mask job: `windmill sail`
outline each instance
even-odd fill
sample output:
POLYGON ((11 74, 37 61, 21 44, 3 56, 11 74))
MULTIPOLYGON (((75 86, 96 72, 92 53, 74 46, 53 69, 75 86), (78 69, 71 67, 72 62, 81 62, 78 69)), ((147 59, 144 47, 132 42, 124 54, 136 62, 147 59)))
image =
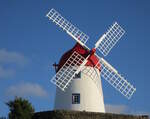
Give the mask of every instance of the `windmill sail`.
POLYGON ((125 32, 123 28, 121 28, 121 27, 116 21, 107 32, 99 39, 95 45, 95 46, 104 56, 108 55, 108 54, 115 45, 124 34, 125 32))
POLYGON ((79 43, 83 46, 84 46, 84 45, 87 41, 89 38, 89 36, 88 36, 76 27, 63 17, 62 17, 60 13, 58 13, 55 9, 51 9, 46 16, 50 19, 48 20, 51 20, 64 30, 72 37, 79 43))
POLYGON ((82 68, 83 65, 84 67, 85 63, 86 65, 87 59, 82 56, 75 51, 74 52, 69 58, 66 62, 56 74, 51 80, 52 84, 53 83, 62 90, 65 91, 65 90, 73 78, 74 78, 75 74, 78 74, 82 68))
POLYGON ((123 77, 109 64, 102 58, 100 59, 101 67, 101 76, 110 84, 115 88, 122 94, 129 99, 130 99, 133 94, 136 90, 137 89, 132 86, 134 85, 131 85, 128 81, 123 78, 125 77, 123 77))
MULTIPOLYGON (((77 74, 81 71, 86 74, 94 81, 98 88, 99 88, 99 83, 96 79, 100 76, 97 72, 101 69, 101 74, 100 75, 110 84, 115 88, 122 94, 129 99, 130 99, 133 94, 136 90, 133 86, 118 73, 116 69, 115 69, 108 63, 102 58, 100 58, 95 52, 95 54, 99 59, 98 63, 92 68, 87 67, 89 66, 83 66, 87 63, 89 56, 90 58, 90 54, 85 58, 75 51, 73 53, 65 63, 51 80, 52 84, 53 83, 62 90, 65 91, 69 84, 76 74, 77 74)), ((74 39, 81 45, 85 48, 90 51, 90 50, 85 44, 89 38, 89 36, 88 36, 72 24, 58 13, 55 9, 51 9, 46 16, 57 25, 65 31, 74 39)), ((108 55, 108 54, 115 45, 124 34, 125 32, 123 28, 116 22, 115 22, 101 38, 97 41, 95 45, 95 49, 98 49, 104 56, 108 55)))

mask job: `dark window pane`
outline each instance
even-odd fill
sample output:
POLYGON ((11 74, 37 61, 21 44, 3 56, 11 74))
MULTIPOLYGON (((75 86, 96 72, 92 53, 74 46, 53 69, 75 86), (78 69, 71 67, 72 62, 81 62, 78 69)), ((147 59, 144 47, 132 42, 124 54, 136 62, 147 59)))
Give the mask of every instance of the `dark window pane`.
POLYGON ((72 96, 72 104, 80 104, 80 94, 78 93, 73 93, 72 96))

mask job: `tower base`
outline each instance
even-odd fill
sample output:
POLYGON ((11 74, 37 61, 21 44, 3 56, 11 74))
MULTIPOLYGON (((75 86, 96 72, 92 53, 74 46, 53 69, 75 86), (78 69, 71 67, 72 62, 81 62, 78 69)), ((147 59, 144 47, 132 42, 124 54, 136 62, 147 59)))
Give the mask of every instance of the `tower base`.
POLYGON ((34 114, 33 119, 149 119, 148 115, 142 115, 138 116, 132 115, 116 114, 106 113, 99 113, 93 112, 75 111, 59 110, 56 110, 52 111, 38 112, 34 114))

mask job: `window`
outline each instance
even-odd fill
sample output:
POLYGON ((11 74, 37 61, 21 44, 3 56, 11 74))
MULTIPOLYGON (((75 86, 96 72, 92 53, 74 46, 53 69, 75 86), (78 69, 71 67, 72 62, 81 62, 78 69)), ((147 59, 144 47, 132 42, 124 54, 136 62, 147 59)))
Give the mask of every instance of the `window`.
POLYGON ((82 78, 81 77, 81 72, 77 73, 79 74, 75 74, 74 79, 82 78))
POLYGON ((72 96, 72 104, 80 104, 80 94, 78 93, 73 93, 72 96))

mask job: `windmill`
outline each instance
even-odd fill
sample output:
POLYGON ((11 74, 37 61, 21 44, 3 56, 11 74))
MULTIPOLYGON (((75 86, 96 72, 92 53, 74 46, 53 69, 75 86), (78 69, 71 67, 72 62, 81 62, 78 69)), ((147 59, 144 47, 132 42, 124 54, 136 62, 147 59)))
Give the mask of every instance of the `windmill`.
POLYGON ((128 99, 130 99, 133 94, 136 90, 133 85, 132 85, 123 77, 119 74, 117 70, 110 65, 107 61, 98 55, 97 55, 96 51, 101 53, 102 55, 107 56, 108 54, 115 45, 123 35, 125 32, 123 28, 116 22, 102 35, 96 43, 94 48, 90 49, 86 44, 89 38, 89 36, 88 36, 72 24, 58 13, 55 9, 51 9, 46 16, 47 17, 57 25, 61 28, 77 42, 75 46, 73 48, 63 55, 58 65, 57 70, 55 75, 51 80, 51 82, 57 86, 56 90, 55 109, 60 109, 77 110, 82 111, 82 110, 98 112, 105 112, 103 94, 101 81, 101 77, 104 79, 112 86, 128 99))

